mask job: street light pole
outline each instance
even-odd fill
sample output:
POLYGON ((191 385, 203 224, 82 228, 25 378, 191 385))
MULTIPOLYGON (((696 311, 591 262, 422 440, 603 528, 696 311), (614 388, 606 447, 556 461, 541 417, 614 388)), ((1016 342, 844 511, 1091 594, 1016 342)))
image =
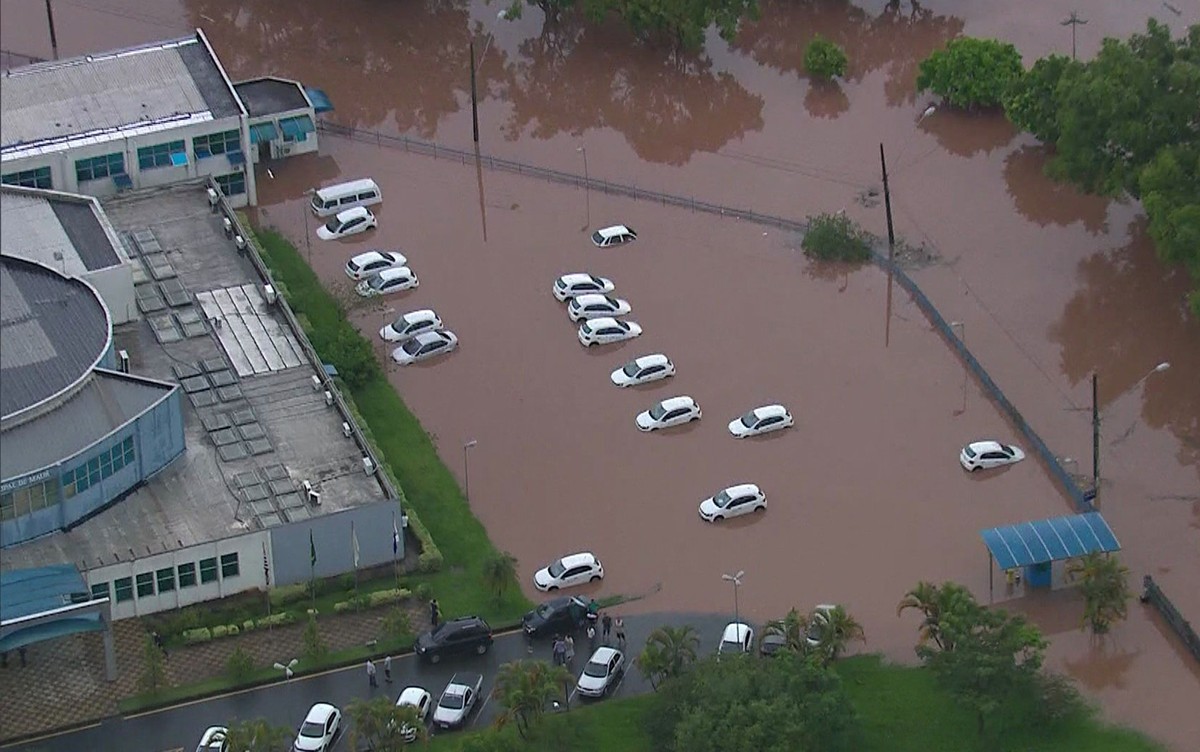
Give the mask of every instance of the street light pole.
POLYGON ((735 623, 740 623, 739 603, 738 596, 738 591, 742 583, 742 579, 745 574, 745 570, 739 570, 736 574, 732 575, 726 574, 722 574, 722 579, 733 584, 735 611, 735 623))
POLYGON ((582 153, 585 181, 586 223, 583 229, 585 232, 590 226, 590 180, 588 166, 586 147, 582 145, 576 148, 577 153, 582 153))
MULTIPOLYGON (((1098 498, 1100 482, 1099 460, 1100 452, 1100 435, 1101 417, 1098 398, 1098 372, 1092 372, 1092 415, 1093 437, 1093 495, 1098 498)), ((1164 372, 1170 368, 1170 363, 1164 361, 1153 368, 1134 384, 1133 388, 1137 388, 1151 376, 1155 374, 1164 372)))
POLYGON ((464 494, 467 502, 470 503, 469 486, 469 456, 468 451, 477 445, 478 441, 473 439, 463 444, 464 464, 464 494))
MULTIPOLYGON (((962 358, 963 362, 962 397, 962 405, 961 410, 956 414, 961 415, 965 413, 967 400, 967 383, 968 375, 966 358, 962 358)), ((965 350, 965 323, 958 321, 952 321, 947 325, 952 329, 958 326, 959 330, 959 340, 965 350)))

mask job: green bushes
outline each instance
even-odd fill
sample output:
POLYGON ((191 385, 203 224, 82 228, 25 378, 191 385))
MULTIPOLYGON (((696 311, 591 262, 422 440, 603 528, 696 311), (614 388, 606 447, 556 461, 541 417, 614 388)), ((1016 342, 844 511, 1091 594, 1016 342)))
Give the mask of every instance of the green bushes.
POLYGON ((394 603, 398 603, 409 597, 411 593, 408 589, 401 588, 390 589, 373 592, 366 596, 370 607, 375 607, 394 603))
POLYGON ((826 80, 845 75, 847 69, 848 61, 846 54, 842 48, 818 34, 812 40, 807 47, 804 56, 804 66, 810 75, 816 78, 826 80))
POLYGON ((284 611, 256 620, 256 628, 261 629, 276 626, 281 626, 291 624, 296 621, 296 614, 291 611, 284 611))
POLYGON ((802 247, 807 256, 822 260, 850 262, 865 262, 871 258, 871 235, 843 214, 822 214, 809 218, 809 226, 802 242, 802 247))
POLYGON ((301 583, 274 588, 269 591, 269 597, 270 603, 273 608, 282 608, 292 604, 297 603, 310 597, 309 588, 309 583, 301 583))
POLYGON ((256 667, 251 656, 243 650, 241 646, 237 646, 227 661, 226 666, 227 672, 234 681, 241 683, 247 681, 253 674, 256 667))
POLYGON ((959 108, 992 107, 999 106, 1012 85, 1024 75, 1021 56, 1014 45, 996 40, 964 37, 951 40, 944 49, 935 51, 921 63, 916 83, 919 93, 930 89, 951 105, 959 108))
POLYGON ((186 630, 182 633, 183 640, 185 644, 197 644, 211 640, 213 636, 211 630, 205 627, 186 630))

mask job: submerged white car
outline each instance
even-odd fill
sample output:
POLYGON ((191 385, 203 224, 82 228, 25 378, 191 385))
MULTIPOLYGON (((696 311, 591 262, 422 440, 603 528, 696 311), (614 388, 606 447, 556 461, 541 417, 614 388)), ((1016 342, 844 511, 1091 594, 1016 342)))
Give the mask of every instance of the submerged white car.
POLYGON ((603 317, 584 321, 580 326, 578 333, 578 339, 583 346, 588 347, 595 345, 615 343, 638 337, 642 334, 642 327, 635 322, 628 322, 608 317, 603 317))
POLYGON ((616 317, 625 315, 631 312, 631 306, 627 300, 612 297, 602 294, 586 294, 571 298, 568 307, 568 313, 571 320, 575 322, 603 317, 616 317))
POLYGON ((419 334, 428 331, 433 331, 442 328, 443 322, 435 311, 431 309, 421 309, 402 314, 393 321, 380 329, 379 335, 384 341, 397 343, 406 341, 419 334))
POLYGON ((441 330, 421 333, 413 337, 392 352, 392 359, 399 365, 408 365, 426 360, 454 350, 458 345, 458 338, 454 333, 448 330, 441 330))
POLYGON ((792 426, 794 422, 793 417, 783 405, 773 404, 759 407, 749 411, 728 424, 728 429, 735 438, 744 438, 763 434, 783 429, 792 426))
POLYGON ((373 297, 413 289, 419 286, 419 281, 414 272, 408 267, 404 266, 395 268, 387 269, 359 282, 356 288, 357 294, 363 297, 373 297))
POLYGON ((698 514, 706 521, 714 522, 766 509, 768 500, 756 484, 745 483, 726 488, 701 502, 698 514))
POLYGON ((1025 458, 1024 451, 1013 445, 1006 445, 996 441, 978 441, 967 445, 960 453, 960 462, 964 469, 972 472, 982 469, 989 469, 1019 462, 1025 458))
POLYGON ((407 258, 401 253, 392 251, 370 250, 352 257, 346 264, 345 272, 350 279, 360 281, 387 269, 402 267, 407 265, 407 258))
POLYGON ((631 242, 637 239, 637 233, 633 229, 623 225, 614 225, 597 230, 592 236, 592 241, 595 246, 603 248, 621 245, 631 242))
POLYGON ((554 591, 560 588, 585 584, 603 579, 604 571, 601 562, 591 553, 583 552, 562 557, 546 567, 537 571, 534 576, 534 584, 540 591, 554 591))
POLYGON ((553 288, 553 293, 556 299, 564 302, 570 298, 586 294, 604 294, 612 292, 615 288, 614 283, 609 279, 586 273, 570 273, 562 276, 555 280, 553 288))
POLYGON ((678 396, 663 400, 657 403, 648 410, 642 412, 636 418, 636 425, 640 431, 652 431, 684 424, 702 418, 702 412, 699 405, 689 396, 678 396))
POLYGON ((667 378, 675 374, 675 366, 665 354, 657 353, 639 357, 629 362, 622 367, 612 372, 610 379, 615 386, 622 388, 651 382, 667 378))
POLYGON ((745 623, 735 622, 727 625, 724 629, 721 641, 718 647, 718 655, 733 654, 746 654, 751 652, 754 634, 754 629, 745 623))
POLYGON ((338 239, 363 232, 377 226, 377 219, 366 207, 355 207, 339 213, 315 231, 317 235, 321 240, 331 240, 338 239))

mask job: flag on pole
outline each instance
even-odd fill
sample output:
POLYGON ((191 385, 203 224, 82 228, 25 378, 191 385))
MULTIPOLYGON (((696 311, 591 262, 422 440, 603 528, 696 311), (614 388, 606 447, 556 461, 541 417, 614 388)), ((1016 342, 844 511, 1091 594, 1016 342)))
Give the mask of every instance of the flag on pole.
POLYGON ((315 542, 313 536, 313 532, 310 528, 310 562, 312 567, 315 567, 317 560, 317 554, 315 546, 315 542))
POLYGON ((400 536, 396 522, 395 512, 393 515, 393 534, 392 538, 393 554, 394 557, 398 555, 398 551, 400 540, 400 536))
POLYGON ((355 569, 358 569, 360 562, 360 551, 355 529, 353 522, 352 521, 351 528, 352 538, 353 560, 355 569))
POLYGON ((263 565, 265 586, 270 587, 270 568, 266 544, 264 540, 262 544, 263 554, 263 565))

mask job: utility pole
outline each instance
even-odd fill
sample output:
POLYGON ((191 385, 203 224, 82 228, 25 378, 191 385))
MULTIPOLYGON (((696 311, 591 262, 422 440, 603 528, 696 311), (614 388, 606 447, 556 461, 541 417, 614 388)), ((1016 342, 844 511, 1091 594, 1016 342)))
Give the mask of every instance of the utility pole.
POLYGON ((470 65, 470 77, 472 112, 473 134, 474 143, 478 145, 480 141, 477 102, 476 71, 476 62, 473 41, 469 43, 470 65))
POLYGON ((1072 60, 1076 60, 1076 27, 1080 25, 1086 25, 1089 21, 1078 16, 1077 11, 1071 11, 1068 18, 1060 22, 1060 25, 1071 27, 1072 47, 1072 60))
POLYGON ((1098 402, 1098 373, 1093 370, 1092 379, 1092 411, 1093 433, 1093 494, 1098 498, 1100 479, 1099 463, 1100 459, 1100 416, 1098 402))
POLYGON ((887 308, 885 320, 885 347, 890 345, 890 326, 892 306, 892 287, 895 239, 890 197, 890 191, 883 144, 880 142, 880 153, 886 217, 888 233, 888 283, 886 303, 887 308))
POLYGON ((52 49, 53 60, 58 60, 59 57, 56 33, 53 16, 51 0, 45 1, 47 15, 49 32, 52 49))

